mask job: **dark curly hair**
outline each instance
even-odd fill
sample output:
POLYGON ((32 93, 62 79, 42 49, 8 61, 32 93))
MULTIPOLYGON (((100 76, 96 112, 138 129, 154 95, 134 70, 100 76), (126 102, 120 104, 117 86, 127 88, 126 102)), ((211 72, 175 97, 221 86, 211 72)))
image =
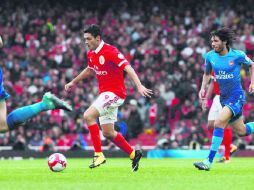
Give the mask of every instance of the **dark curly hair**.
POLYGON ((235 39, 235 35, 234 31, 229 28, 222 27, 224 28, 221 28, 211 32, 210 35, 211 38, 215 36, 219 37, 220 40, 224 42, 226 42, 227 49, 228 47, 229 49, 229 45, 230 47, 235 39))

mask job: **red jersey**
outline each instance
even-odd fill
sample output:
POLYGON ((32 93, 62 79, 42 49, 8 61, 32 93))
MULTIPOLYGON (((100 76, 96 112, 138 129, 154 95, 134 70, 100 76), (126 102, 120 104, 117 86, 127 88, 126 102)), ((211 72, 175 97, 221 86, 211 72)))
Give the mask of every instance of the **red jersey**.
POLYGON ((219 86, 214 75, 214 71, 212 71, 212 78, 214 81, 214 86, 213 90, 214 94, 219 95, 220 95, 219 88, 219 86))
POLYGON ((89 68, 94 70, 95 71, 98 82, 99 88, 99 93, 109 91, 114 93, 121 98, 124 99, 126 98, 126 87, 125 89, 123 70, 129 63, 125 58, 121 52, 115 47, 111 45, 107 44, 102 41, 101 42, 100 44, 95 51, 91 50, 87 51, 88 65, 89 68))

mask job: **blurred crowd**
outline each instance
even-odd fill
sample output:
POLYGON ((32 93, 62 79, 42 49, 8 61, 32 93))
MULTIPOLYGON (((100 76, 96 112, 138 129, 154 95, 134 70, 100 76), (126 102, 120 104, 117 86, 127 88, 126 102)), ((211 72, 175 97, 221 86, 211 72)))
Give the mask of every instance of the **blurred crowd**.
MULTIPOLYGON (((141 134, 152 135, 155 145, 165 140, 167 148, 178 148, 182 146, 202 146, 209 142, 209 137, 206 129, 207 113, 202 111, 199 104, 198 93, 203 72, 204 61, 202 56, 210 50, 209 39, 209 32, 221 26, 233 28, 237 35, 233 47, 245 51, 250 58, 254 58, 254 12, 250 10, 253 5, 251 0, 247 0, 242 4, 240 0, 218 1, 185 0, 181 1, 167 0, 136 1, 132 0, 118 0, 102 1, 96 0, 52 1, 42 0, 38 3, 31 0, 21 2, 17 0, 0 2, 0 33, 4 42, 4 47, 0 52, 0 64, 4 74, 4 87, 12 96, 7 102, 8 112, 18 107, 26 105, 40 101, 45 92, 50 91, 69 102, 74 108, 73 112, 67 113, 60 110, 50 111, 41 114, 10 133, 0 134, 0 146, 11 146, 15 149, 25 149, 29 147, 40 147, 41 151, 57 146, 69 147, 73 149, 84 148, 91 143, 86 124, 83 119, 83 114, 97 95, 98 90, 95 78, 86 79, 81 83, 70 93, 64 92, 64 85, 85 68, 87 64, 86 55, 87 49, 83 41, 83 28, 90 24, 96 23, 101 26, 103 33, 103 40, 118 47, 129 61, 138 74, 143 84, 154 91, 153 98, 147 99, 141 97, 129 79, 125 80, 128 96, 125 103, 119 110, 116 127, 128 140, 137 139, 141 134)), ((247 103, 244 110, 246 120, 254 120, 253 97, 247 94, 247 103)), ((241 74, 244 88, 247 89, 250 81, 248 77, 248 68, 243 68, 241 74)), ((240 140, 234 136, 235 141, 244 144, 254 144, 252 136, 247 139, 240 140)), ((146 142, 138 141, 142 146, 146 142)), ((109 143, 104 140, 105 146, 109 143)))

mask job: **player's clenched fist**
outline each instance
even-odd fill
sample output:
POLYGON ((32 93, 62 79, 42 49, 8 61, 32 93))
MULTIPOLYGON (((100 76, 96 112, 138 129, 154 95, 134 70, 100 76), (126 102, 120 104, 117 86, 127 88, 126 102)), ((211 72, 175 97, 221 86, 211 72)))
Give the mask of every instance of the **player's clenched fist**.
POLYGON ((72 90, 75 85, 73 82, 70 82, 65 85, 65 89, 67 92, 71 90, 71 88, 72 90))

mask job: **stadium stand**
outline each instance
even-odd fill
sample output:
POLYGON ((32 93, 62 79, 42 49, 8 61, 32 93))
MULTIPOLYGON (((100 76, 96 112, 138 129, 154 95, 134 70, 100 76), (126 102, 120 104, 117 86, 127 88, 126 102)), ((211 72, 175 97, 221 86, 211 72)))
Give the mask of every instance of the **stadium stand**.
MULTIPOLYGON (((86 64, 86 49, 83 43, 82 30, 88 24, 96 23, 102 26, 105 41, 115 45, 122 51, 138 73, 140 78, 144 84, 155 91, 153 98, 149 100, 139 96, 131 83, 126 80, 128 98, 119 111, 121 123, 118 128, 127 131, 125 135, 132 145, 148 146, 155 147, 159 139, 166 138, 171 143, 173 148, 188 146, 192 139, 193 134, 197 134, 201 146, 207 145, 209 141, 206 125, 207 113, 201 111, 198 100, 198 92, 203 71, 203 62, 202 55, 210 49, 207 38, 210 31, 220 26, 227 26, 235 29, 239 39, 233 46, 246 51, 250 58, 254 58, 254 13, 247 9, 252 6, 252 0, 245 0, 245 6, 239 1, 230 0, 226 2, 216 0, 211 2, 187 0, 180 1, 168 0, 136 1, 132 0, 120 1, 79 0, 75 1, 49 1, 45 0, 37 1, 28 0, 23 2, 16 0, 1 2, 0 33, 3 37, 4 47, 0 52, 0 64, 3 70, 5 88, 12 96, 7 102, 9 112, 19 106, 37 102, 44 92, 50 91, 67 100, 76 109, 71 114, 60 111, 51 111, 41 114, 14 131, 4 134, 0 134, 0 146, 12 146, 18 148, 37 146, 36 147, 66 146, 70 148, 77 144, 82 148, 90 147, 91 143, 87 127, 82 118, 83 113, 93 100, 97 92, 97 86, 93 78, 85 81, 71 94, 67 94, 64 90, 64 86, 71 78, 82 70, 86 64), (134 127, 130 117, 132 106, 136 106, 136 116, 141 118, 141 124, 134 127), (135 105, 131 103, 133 99, 137 101, 135 105)), ((245 120, 254 120, 254 98, 247 95, 248 102, 244 108, 245 120)), ((250 83, 245 67, 241 72, 244 88, 250 83)), ((252 137, 239 141, 238 137, 234 137, 235 143, 254 144, 252 137)))

